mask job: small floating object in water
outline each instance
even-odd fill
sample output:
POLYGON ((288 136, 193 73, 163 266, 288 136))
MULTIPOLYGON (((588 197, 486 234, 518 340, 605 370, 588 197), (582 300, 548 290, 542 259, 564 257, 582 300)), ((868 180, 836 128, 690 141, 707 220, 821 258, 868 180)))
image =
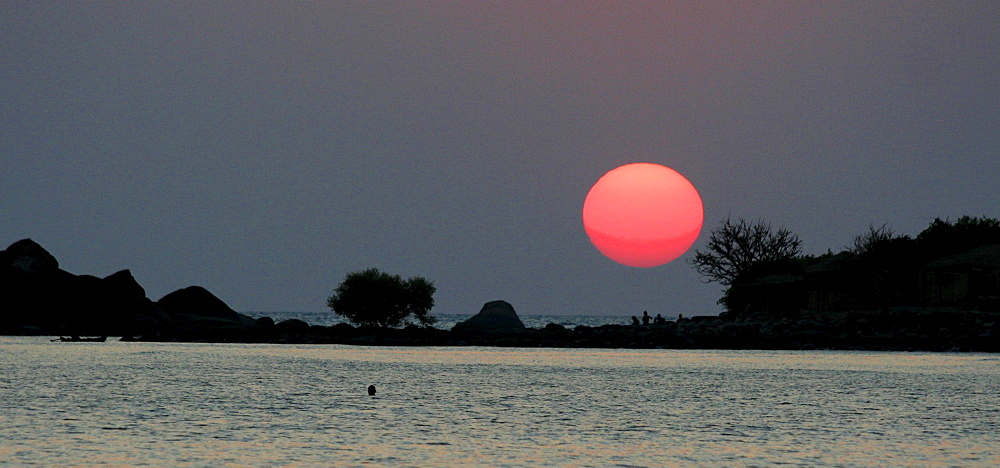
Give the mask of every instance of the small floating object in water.
POLYGON ((374 396, 376 393, 376 387, 373 385, 369 385, 367 389, 368 393, 370 396, 374 396))

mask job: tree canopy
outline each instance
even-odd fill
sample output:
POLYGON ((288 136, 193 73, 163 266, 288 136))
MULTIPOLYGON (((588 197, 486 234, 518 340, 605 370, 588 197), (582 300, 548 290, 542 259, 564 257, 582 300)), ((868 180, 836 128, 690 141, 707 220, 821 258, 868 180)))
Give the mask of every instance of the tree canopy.
POLYGON ((783 228, 774 229, 770 224, 762 221, 750 222, 740 218, 736 221, 726 218, 719 227, 712 231, 705 251, 696 250, 694 259, 688 260, 707 281, 729 286, 768 265, 790 260, 801 254, 801 242, 798 236, 783 228))
MULTIPOLYGON (((804 301, 810 275, 816 280, 818 272, 843 283, 830 288, 842 288, 833 300, 854 307, 870 307, 884 310, 891 305, 925 304, 928 296, 922 292, 926 282, 919 273, 932 262, 954 255, 970 253, 975 249, 1000 245, 1000 220, 995 218, 963 216, 954 221, 938 218, 915 237, 898 234, 886 225, 870 225, 867 232, 853 237, 852 243, 839 253, 830 252, 821 256, 801 255, 800 239, 785 229, 774 229, 766 222, 726 219, 711 233, 705 250, 696 250, 694 258, 688 260, 706 280, 722 284, 727 288, 719 302, 736 314, 764 310, 788 310, 807 307, 804 301)), ((971 288, 981 288, 974 296, 975 302, 966 302, 967 307, 989 307, 989 298, 996 297, 991 280, 970 280, 971 288)), ((824 300, 834 294, 824 292, 814 297, 824 300)), ((991 253, 976 253, 987 257, 977 260, 988 263, 991 253)), ((983 275, 996 274, 986 271, 983 275)))
POLYGON ((1000 243, 1000 219, 985 217, 962 216, 957 221, 943 220, 936 217, 929 226, 916 237, 916 241, 920 250, 926 253, 926 257, 933 258, 958 253, 980 246, 1000 243))
POLYGON ((423 326, 432 325, 437 319, 428 313, 434 305, 433 294, 437 291, 433 283, 421 277, 414 277, 404 280, 398 275, 387 274, 375 268, 349 273, 327 302, 328 307, 336 314, 344 317, 354 324, 381 327, 395 327, 410 323, 410 317, 414 318, 423 326))

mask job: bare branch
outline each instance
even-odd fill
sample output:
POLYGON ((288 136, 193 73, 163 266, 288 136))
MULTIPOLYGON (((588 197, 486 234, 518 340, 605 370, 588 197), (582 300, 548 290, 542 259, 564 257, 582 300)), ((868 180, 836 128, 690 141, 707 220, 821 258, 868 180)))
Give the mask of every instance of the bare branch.
POLYGON ((728 287, 757 265, 794 258, 801 253, 801 240, 785 228, 780 228, 775 231, 770 224, 760 221, 750 223, 741 218, 735 222, 727 217, 718 228, 711 233, 705 251, 696 250, 694 259, 688 260, 704 278, 706 282, 717 282, 728 287))

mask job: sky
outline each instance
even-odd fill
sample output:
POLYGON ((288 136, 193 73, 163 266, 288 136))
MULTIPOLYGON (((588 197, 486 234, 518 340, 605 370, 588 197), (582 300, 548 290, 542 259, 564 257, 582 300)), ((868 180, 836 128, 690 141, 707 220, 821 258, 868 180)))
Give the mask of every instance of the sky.
POLYGON ((392 274, 426 277, 437 285, 435 314, 473 314, 490 300, 505 299, 522 315, 717 315, 722 287, 704 281, 688 262, 693 250, 672 263, 649 269, 622 266, 604 257, 588 242, 580 214, 588 189, 606 172, 626 163, 650 162, 672 167, 693 182, 705 202, 705 226, 693 249, 703 248, 710 230, 727 217, 763 220, 801 236, 805 253, 838 252, 872 224, 915 236, 936 217, 1000 216, 1000 10, 993 1, 943 2, 195 2, 4 2, 0 8, 0 248, 27 237, 39 242, 71 273, 104 276, 129 268, 152 300, 189 285, 203 285, 238 311, 324 311, 327 298, 349 272, 375 267, 392 274))

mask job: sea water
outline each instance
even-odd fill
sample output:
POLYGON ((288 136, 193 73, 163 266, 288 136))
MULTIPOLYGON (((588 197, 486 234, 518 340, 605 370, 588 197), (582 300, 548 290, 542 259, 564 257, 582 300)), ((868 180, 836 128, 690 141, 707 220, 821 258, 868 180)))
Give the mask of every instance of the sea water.
POLYGON ((181 343, 55 343, 44 337, 0 337, 0 465, 216 465, 543 466, 796 465, 800 466, 919 465, 997 466, 1000 462, 1000 356, 990 354, 896 353, 809 351, 727 351, 433 347, 417 348, 326 345, 265 345, 181 343), (367 395, 368 384, 377 386, 376 396, 367 395))

